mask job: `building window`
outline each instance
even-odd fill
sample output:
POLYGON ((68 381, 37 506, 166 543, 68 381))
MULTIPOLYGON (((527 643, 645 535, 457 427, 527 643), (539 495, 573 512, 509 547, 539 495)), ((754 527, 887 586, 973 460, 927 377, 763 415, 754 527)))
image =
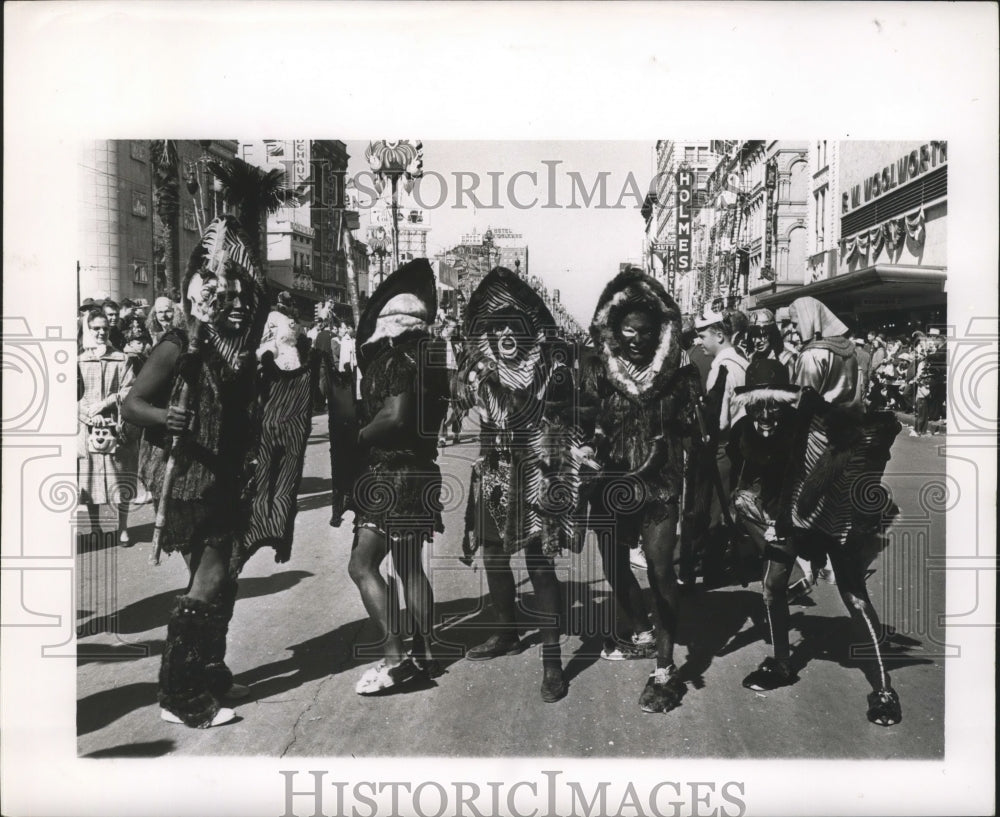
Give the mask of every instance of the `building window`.
POLYGON ((815 220, 814 224, 815 232, 815 251, 819 252, 825 249, 825 228, 827 221, 826 209, 827 207, 827 187, 824 187, 814 193, 814 198, 815 220))
POLYGON ((146 162, 148 158, 148 151, 147 144, 142 141, 132 140, 130 143, 130 152, 131 158, 141 162, 146 162))
POLYGON ((824 168, 828 165, 827 150, 827 140, 817 141, 817 170, 824 168))
POLYGON ((140 191, 132 190, 132 205, 131 210, 133 215, 147 219, 149 213, 148 204, 148 198, 146 194, 140 191))
POLYGON ((183 208, 183 228, 188 231, 192 232, 197 231, 197 225, 195 215, 193 208, 183 208))
POLYGON ((148 284, 149 280, 148 263, 144 260, 133 260, 132 270, 133 272, 133 282, 136 284, 148 284))

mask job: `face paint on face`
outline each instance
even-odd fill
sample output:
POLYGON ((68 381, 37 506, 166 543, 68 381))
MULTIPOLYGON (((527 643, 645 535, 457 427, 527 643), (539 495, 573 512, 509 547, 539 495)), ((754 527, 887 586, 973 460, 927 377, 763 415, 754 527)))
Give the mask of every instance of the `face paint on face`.
POLYGON ((747 413, 750 418, 757 433, 762 437, 767 438, 772 436, 778 429, 782 422, 783 407, 767 400, 748 406, 747 413))
POLYGON ((509 325, 494 331, 494 343, 498 357, 504 360, 510 361, 518 357, 519 349, 518 339, 513 330, 509 325))
POLYGON ((628 313, 623 319, 619 331, 619 335, 626 358, 631 362, 638 365, 645 365, 651 361, 655 350, 655 344, 658 338, 660 328, 655 322, 652 317, 644 312, 637 311, 628 313))
POLYGON ((219 329, 231 333, 236 333, 241 329, 247 317, 246 307, 243 297, 243 291, 242 282, 237 278, 233 277, 226 279, 225 291, 220 293, 222 300, 220 312, 216 322, 219 329))
POLYGON ((748 337, 755 352, 762 353, 768 351, 769 341, 766 330, 760 327, 752 327, 748 333, 748 337))

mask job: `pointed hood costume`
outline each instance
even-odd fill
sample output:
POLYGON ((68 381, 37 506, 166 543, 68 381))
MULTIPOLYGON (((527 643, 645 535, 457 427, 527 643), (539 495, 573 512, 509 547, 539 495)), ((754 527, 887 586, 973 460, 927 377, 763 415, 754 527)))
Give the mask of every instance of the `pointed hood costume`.
POLYGON ((360 422, 368 447, 365 466, 355 483, 353 505, 356 511, 355 527, 368 527, 392 537, 404 522, 420 541, 429 540, 435 531, 443 531, 440 500, 441 477, 437 462, 437 434, 447 407, 449 389, 446 369, 437 363, 436 344, 429 336, 428 327, 438 308, 433 270, 425 257, 403 264, 375 290, 359 320, 356 342, 359 367, 362 372, 360 422), (413 409, 400 418, 403 428, 380 428, 377 419, 389 402, 398 398, 412 403, 413 409))
POLYGON ((566 455, 571 445, 579 446, 581 437, 574 418, 575 392, 572 370, 564 364, 566 357, 557 337, 557 324, 538 292, 508 268, 496 267, 483 280, 469 299, 464 332, 469 341, 458 373, 461 399, 469 406, 478 408, 481 419, 481 451, 473 471, 464 548, 468 558, 483 539, 502 543, 507 552, 515 552, 534 539, 540 539, 543 552, 551 556, 570 543, 579 493, 579 472, 566 455))
POLYGON ((831 404, 846 405, 860 409, 862 402, 862 388, 855 344, 845 336, 848 331, 847 326, 822 303, 811 297, 801 297, 792 302, 790 310, 794 317, 804 344, 795 366, 794 383, 813 388, 831 404))

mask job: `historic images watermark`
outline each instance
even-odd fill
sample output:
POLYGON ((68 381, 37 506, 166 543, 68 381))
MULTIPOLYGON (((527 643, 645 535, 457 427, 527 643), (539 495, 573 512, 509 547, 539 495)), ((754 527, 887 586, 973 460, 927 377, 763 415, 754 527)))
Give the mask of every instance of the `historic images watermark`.
MULTIPOLYGON (((564 169, 562 159, 539 160, 538 166, 509 173, 502 171, 456 171, 446 174, 424 169, 422 177, 413 180, 409 196, 416 205, 427 210, 446 208, 461 210, 547 209, 562 210, 596 209, 600 210, 641 209, 649 191, 663 189, 670 174, 658 173, 647 178, 639 176, 630 171, 624 174, 604 170, 584 173, 564 169)), ((348 206, 350 190, 356 196, 355 207, 368 210, 380 198, 375 175, 370 170, 352 174, 334 168, 327 159, 311 159, 312 173, 297 186, 299 207, 343 209, 348 206)), ((285 163, 287 180, 303 178, 293 159, 285 163)), ((672 208, 672 200, 660 202, 662 207, 672 208)))
POLYGON ((378 815, 416 815, 422 817, 556 817, 566 814, 589 817, 630 813, 640 817, 680 817, 685 814, 706 817, 743 817, 748 811, 745 782, 737 780, 721 781, 686 781, 660 780, 652 783, 568 779, 560 770, 542 770, 538 778, 487 782, 429 780, 421 781, 350 781, 329 779, 327 770, 281 770, 285 809, 280 817, 374 817, 378 815))

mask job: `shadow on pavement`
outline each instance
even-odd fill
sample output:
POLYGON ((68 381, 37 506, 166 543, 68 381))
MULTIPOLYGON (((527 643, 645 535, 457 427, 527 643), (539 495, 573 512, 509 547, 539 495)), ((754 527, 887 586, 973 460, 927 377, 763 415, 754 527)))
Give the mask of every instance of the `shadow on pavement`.
POLYGON ((298 493, 300 496, 304 494, 313 494, 323 492, 330 492, 332 485, 332 480, 329 478, 321 478, 313 476, 303 476, 300 483, 298 493))
POLYGON ((157 684, 152 682, 138 682, 99 691, 77 701, 77 735, 83 735, 101 729, 137 709, 147 707, 157 702, 157 684))
POLYGON ((96 662, 134 661, 161 654, 165 642, 161 639, 136 642, 123 642, 115 644, 91 643, 77 643, 77 667, 96 662))
POLYGON ((173 740, 162 739, 154 741, 138 743, 123 744, 95 751, 81 756, 81 758, 97 759, 108 758, 139 758, 160 757, 172 752, 176 745, 173 740))
MULTIPOLYGON (((104 633, 114 633, 119 634, 145 632, 157 627, 165 626, 176 598, 185 592, 185 588, 178 588, 141 599, 108 615, 95 617, 78 624, 77 633, 79 638, 104 633)), ((304 579, 315 575, 307 571, 293 570, 280 572, 266 577, 256 577, 240 579, 237 603, 245 599, 279 593, 294 586, 304 579)))
POLYGON ((767 630, 760 593, 748 590, 730 590, 722 592, 711 591, 682 595, 679 607, 677 645, 687 647, 686 661, 679 668, 680 677, 699 690, 705 686, 704 675, 716 657, 732 652, 740 647, 760 640, 767 630), (756 625, 745 633, 740 633, 749 618, 756 625))

